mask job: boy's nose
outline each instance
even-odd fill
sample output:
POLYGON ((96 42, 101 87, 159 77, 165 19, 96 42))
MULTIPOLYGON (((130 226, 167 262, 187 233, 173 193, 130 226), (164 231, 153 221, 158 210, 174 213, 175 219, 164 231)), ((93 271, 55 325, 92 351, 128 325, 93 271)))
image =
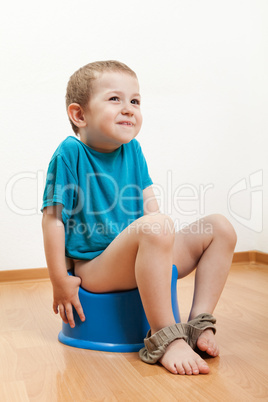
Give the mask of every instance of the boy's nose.
POLYGON ((134 113, 132 108, 130 107, 132 106, 124 106, 121 111, 122 114, 125 115, 133 115, 134 113))

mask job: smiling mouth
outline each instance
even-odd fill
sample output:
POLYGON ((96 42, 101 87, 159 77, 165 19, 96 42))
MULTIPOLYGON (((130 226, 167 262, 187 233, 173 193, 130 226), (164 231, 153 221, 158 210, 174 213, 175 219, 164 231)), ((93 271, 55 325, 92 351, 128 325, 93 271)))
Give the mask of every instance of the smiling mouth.
POLYGON ((119 122, 118 124, 126 126, 133 126, 133 123, 126 121, 121 121, 123 122, 119 122))

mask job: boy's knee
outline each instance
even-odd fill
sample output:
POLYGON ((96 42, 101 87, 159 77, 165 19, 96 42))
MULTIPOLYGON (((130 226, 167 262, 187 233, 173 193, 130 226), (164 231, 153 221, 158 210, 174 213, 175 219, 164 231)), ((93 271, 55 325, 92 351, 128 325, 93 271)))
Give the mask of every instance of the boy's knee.
POLYGON ((237 240, 237 236, 233 226, 229 221, 227 218, 220 214, 214 214, 216 215, 212 215, 212 217, 214 229, 215 234, 222 237, 223 238, 234 248, 236 244, 237 240))
POLYGON ((139 223, 139 229, 138 227, 140 241, 141 240, 149 241, 151 244, 155 244, 163 246, 173 245, 175 237, 174 223, 170 217, 164 214, 157 214, 153 215, 146 215, 142 217, 139 223))

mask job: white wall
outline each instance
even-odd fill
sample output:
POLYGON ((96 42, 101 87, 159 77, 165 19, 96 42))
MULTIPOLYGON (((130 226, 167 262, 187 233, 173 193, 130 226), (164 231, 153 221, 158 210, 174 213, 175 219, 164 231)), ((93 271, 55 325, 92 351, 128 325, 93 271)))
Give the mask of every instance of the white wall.
POLYGON ((166 188, 166 195, 162 197, 163 211, 171 213, 178 226, 217 211, 230 219, 238 234, 237 251, 257 249, 268 253, 267 173, 268 47, 268 2, 264 0, 168 0, 164 2, 156 0, 138 0, 131 2, 120 0, 70 1, 48 0, 44 2, 14 0, 4 4, 1 13, 1 142, 1 193, 0 270, 46 266, 42 242, 40 205, 48 162, 58 143, 72 133, 65 111, 64 98, 68 78, 79 67, 94 60, 117 59, 126 63, 137 72, 141 84, 144 125, 138 138, 143 146, 158 193, 160 188, 166 188), (232 188, 234 193, 228 206, 228 195, 232 188), (250 176, 252 181, 254 193, 249 189, 250 176), (185 197, 195 195, 196 199, 187 201, 185 197))

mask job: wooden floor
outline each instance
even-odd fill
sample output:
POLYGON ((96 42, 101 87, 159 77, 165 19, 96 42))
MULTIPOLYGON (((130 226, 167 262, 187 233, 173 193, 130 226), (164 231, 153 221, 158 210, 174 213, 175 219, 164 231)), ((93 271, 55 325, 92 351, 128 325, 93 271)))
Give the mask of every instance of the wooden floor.
MULTIPOLYGON (((217 336, 221 349, 220 357, 207 360, 211 370, 210 375, 188 376, 172 375, 159 365, 150 366, 140 361, 136 353, 123 354, 99 352, 72 348, 59 343, 57 337, 61 324, 59 317, 52 313, 52 289, 49 281, 6 283, 0 284, 0 402, 27 401, 125 401, 268 401, 268 269, 268 265, 233 265, 224 293, 214 314, 217 318, 217 336)), ((179 282, 179 301, 182 320, 186 319, 191 300, 193 275, 179 282)))

